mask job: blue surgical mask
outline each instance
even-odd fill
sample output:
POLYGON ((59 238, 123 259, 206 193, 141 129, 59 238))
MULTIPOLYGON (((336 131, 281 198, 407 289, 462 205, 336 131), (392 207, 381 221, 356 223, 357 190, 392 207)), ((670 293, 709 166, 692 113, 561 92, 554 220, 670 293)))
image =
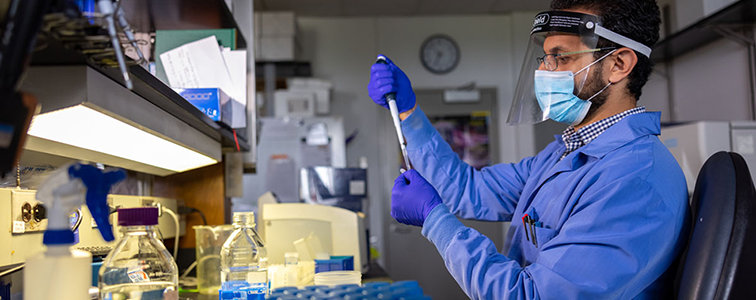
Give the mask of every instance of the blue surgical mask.
POLYGON ((542 111, 551 119, 558 122, 574 125, 579 124, 585 117, 591 106, 591 100, 606 90, 611 84, 611 82, 598 92, 585 101, 575 95, 575 75, 590 69, 590 67, 614 52, 614 50, 606 55, 587 66, 576 73, 569 71, 548 71, 536 70, 534 80, 535 94, 542 111))

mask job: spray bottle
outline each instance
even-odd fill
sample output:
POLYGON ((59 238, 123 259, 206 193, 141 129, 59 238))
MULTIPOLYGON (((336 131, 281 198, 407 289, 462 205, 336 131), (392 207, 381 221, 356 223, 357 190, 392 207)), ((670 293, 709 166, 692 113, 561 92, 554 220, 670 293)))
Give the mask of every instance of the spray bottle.
POLYGON ((49 206, 49 217, 47 229, 44 234, 43 242, 47 250, 27 259, 24 275, 24 300, 75 300, 88 299, 92 276, 92 255, 88 252, 70 248, 75 242, 74 234, 69 227, 69 214, 81 205, 86 204, 105 241, 114 241, 113 228, 109 222, 109 208, 107 202, 107 195, 114 184, 126 177, 122 170, 104 172, 93 166, 79 163, 72 163, 59 168, 42 183, 35 197, 49 206))

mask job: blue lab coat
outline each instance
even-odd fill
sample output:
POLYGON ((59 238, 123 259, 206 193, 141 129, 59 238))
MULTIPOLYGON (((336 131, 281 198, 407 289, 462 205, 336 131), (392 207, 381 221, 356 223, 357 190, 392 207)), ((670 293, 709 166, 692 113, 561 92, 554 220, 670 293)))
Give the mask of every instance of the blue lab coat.
POLYGON ((430 123, 420 108, 402 122, 411 163, 438 191, 444 203, 433 209, 425 221, 422 234, 434 244, 442 256, 449 271, 468 296, 473 299, 665 299, 671 296, 676 260, 687 243, 690 218, 687 187, 684 176, 677 162, 657 137, 660 133, 660 113, 642 113, 625 117, 588 144, 560 159, 566 148, 560 136, 537 155, 512 164, 498 164, 478 171, 461 161, 430 123), (467 219, 490 221, 512 221, 503 253, 499 253, 492 241, 475 230, 464 226, 454 215, 467 219), (526 213, 543 225, 534 229, 538 247, 531 240, 529 228, 527 237, 522 218, 526 213))

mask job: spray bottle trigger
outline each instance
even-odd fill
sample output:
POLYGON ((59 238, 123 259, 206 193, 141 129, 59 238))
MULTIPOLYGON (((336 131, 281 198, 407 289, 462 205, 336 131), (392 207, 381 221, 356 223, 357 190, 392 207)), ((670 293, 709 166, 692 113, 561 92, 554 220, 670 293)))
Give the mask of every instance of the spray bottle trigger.
POLYGON ((69 175, 73 178, 78 178, 83 182, 87 189, 86 196, 86 203, 105 241, 112 241, 115 239, 112 226, 109 222, 110 211, 107 202, 107 197, 112 186, 126 177, 125 171, 121 170, 111 171, 102 173, 100 170, 93 166, 89 165, 76 164, 69 168, 69 175))

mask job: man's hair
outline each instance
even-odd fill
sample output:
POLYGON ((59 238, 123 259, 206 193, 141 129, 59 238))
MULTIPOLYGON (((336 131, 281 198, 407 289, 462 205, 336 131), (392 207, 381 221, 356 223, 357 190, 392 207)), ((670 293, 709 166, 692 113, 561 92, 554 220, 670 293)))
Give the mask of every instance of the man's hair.
MULTIPOLYGON (((553 0, 551 6, 552 10, 583 9, 601 17, 603 27, 652 48, 658 42, 661 20, 659 8, 655 0, 553 0)), ((641 96, 643 87, 647 82, 653 69, 653 62, 647 57, 637 52, 638 62, 628 77, 629 81, 627 86, 629 94, 637 99, 641 96)), ((610 47, 623 47, 602 37, 597 44, 597 48, 610 47)), ((603 56, 605 52, 595 53, 596 58, 603 56)))

